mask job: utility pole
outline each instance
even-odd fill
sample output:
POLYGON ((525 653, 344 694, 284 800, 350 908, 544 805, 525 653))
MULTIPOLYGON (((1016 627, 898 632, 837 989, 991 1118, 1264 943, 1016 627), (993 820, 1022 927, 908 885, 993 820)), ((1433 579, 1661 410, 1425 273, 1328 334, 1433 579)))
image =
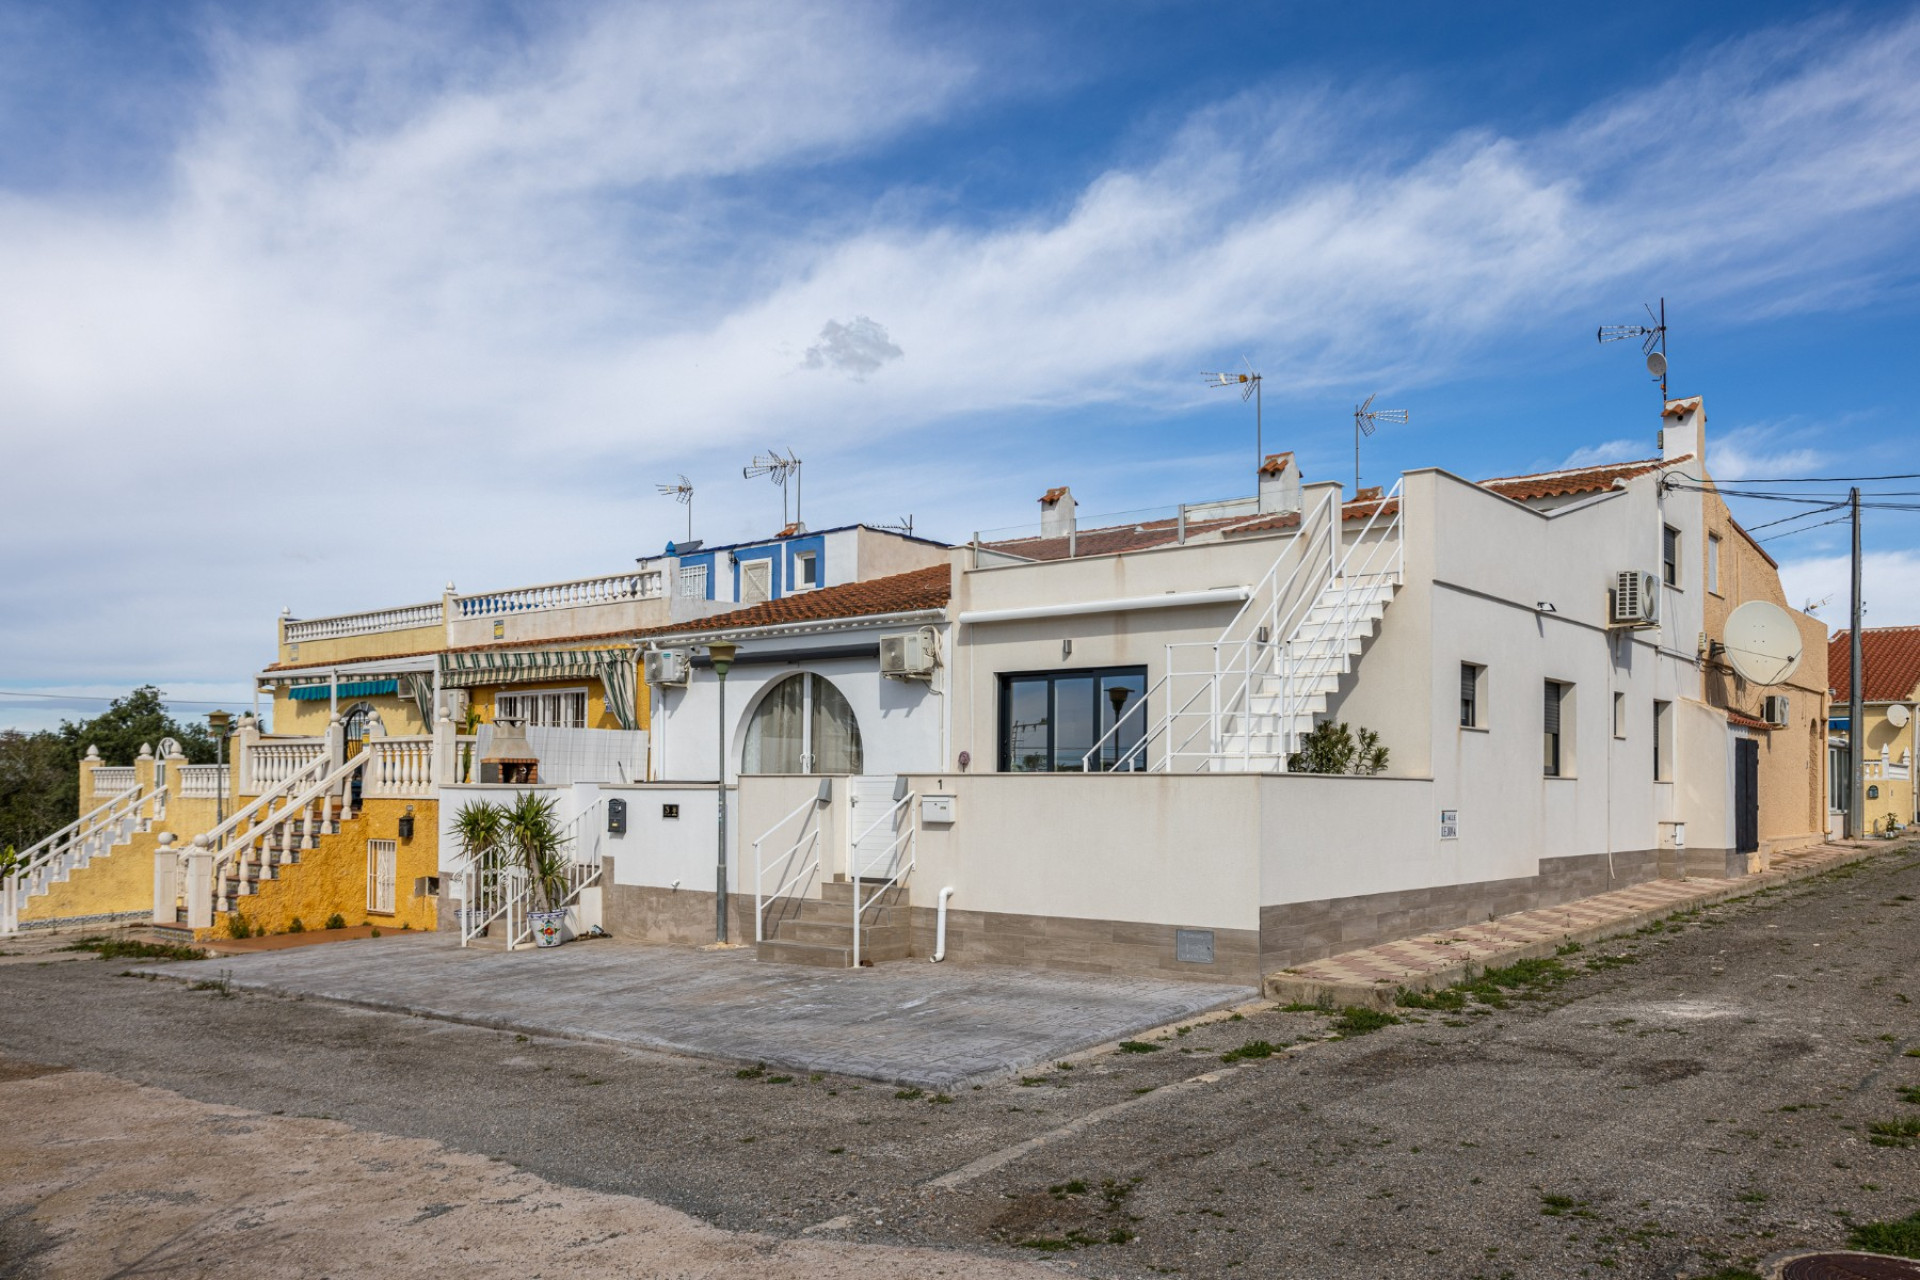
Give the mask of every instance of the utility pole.
POLYGON ((1862 723, 1863 658, 1862 625, 1862 549, 1860 490, 1856 486, 1850 490, 1851 536, 1851 586, 1849 716, 1848 722, 1849 758, 1848 838, 1861 839, 1864 829, 1864 737, 1862 723))

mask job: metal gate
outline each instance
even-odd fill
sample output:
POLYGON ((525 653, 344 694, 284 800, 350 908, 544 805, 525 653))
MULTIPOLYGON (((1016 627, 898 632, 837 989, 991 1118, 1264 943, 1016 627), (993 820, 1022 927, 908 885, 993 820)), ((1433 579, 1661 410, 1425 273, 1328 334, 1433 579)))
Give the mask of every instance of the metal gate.
POLYGON ((849 878, 884 878, 892 874, 891 862, 901 823, 899 814, 895 812, 897 780, 894 775, 858 775, 848 779, 850 804, 848 839, 848 860, 849 878))
POLYGON ((1755 852, 1759 849, 1758 742, 1752 739, 1735 738, 1734 781, 1735 851, 1739 853, 1755 852))

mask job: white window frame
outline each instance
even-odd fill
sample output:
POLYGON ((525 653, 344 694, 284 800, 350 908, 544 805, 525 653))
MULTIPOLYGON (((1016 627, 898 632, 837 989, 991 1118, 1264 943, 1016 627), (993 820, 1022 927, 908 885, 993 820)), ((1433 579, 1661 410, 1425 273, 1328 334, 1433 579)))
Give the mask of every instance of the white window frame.
POLYGON ((397 840, 369 839, 367 843, 367 859, 368 877, 367 910, 370 914, 395 915, 397 892, 397 840))
POLYGON ((1680 529, 1672 525, 1663 525, 1662 566, 1662 578, 1665 585, 1679 590, 1682 586, 1681 573, 1684 551, 1684 540, 1680 529), (1667 544, 1670 539, 1673 553, 1669 557, 1667 544))
POLYGON ((1707 539, 1708 550, 1706 571, 1707 575, 1707 589, 1711 594, 1721 595, 1720 576, 1720 567, 1721 539, 1718 534, 1709 533, 1707 539))
POLYGON ((817 589, 820 585, 819 568, 819 552, 815 551, 796 552, 793 558, 794 569, 790 592, 795 593, 817 589))
POLYGON ((591 728, 589 712, 590 705, 589 690, 584 686, 561 689, 536 689, 516 691, 501 691, 495 694, 495 719, 517 719, 530 727, 591 728), (567 723, 565 715, 566 699, 578 698, 579 724, 567 723))

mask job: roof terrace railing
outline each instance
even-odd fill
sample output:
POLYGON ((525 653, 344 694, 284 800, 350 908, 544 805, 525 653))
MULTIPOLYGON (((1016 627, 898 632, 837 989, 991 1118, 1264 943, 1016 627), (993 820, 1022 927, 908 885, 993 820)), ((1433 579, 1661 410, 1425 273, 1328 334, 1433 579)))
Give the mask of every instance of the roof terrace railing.
POLYGON ((287 644, 441 625, 444 619, 443 602, 437 600, 428 603, 306 620, 288 620, 284 625, 284 638, 287 644))
POLYGON ((612 575, 453 597, 457 616, 461 618, 489 617, 502 614, 657 598, 664 594, 664 580, 661 571, 653 570, 612 575))

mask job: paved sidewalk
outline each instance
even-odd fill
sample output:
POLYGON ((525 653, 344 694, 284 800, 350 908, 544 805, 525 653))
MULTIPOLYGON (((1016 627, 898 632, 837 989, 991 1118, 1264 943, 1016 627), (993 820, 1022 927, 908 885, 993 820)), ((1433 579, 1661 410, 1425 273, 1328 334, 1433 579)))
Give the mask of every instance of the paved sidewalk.
POLYGON ((842 1074, 931 1089, 947 1089, 1015 1072, 1258 996, 1252 987, 1138 978, 1071 975, 907 961, 857 971, 758 964, 751 949, 718 952, 600 940, 510 953, 463 949, 443 934, 388 935, 381 938, 155 967, 151 972, 195 982, 226 973, 234 989, 313 998, 520 1032, 704 1057, 791 1071, 842 1074))
POLYGON ((1552 907, 1509 915, 1485 923, 1429 933, 1324 958, 1268 975, 1266 993, 1284 1000, 1337 1005, 1391 1005, 1400 989, 1426 990, 1460 981, 1471 970, 1552 954, 1560 946, 1624 934, 1664 916, 1737 897, 1877 855, 1912 847, 1905 843, 1824 844, 1802 852, 1777 856, 1770 871, 1733 880, 1661 879, 1552 907))

